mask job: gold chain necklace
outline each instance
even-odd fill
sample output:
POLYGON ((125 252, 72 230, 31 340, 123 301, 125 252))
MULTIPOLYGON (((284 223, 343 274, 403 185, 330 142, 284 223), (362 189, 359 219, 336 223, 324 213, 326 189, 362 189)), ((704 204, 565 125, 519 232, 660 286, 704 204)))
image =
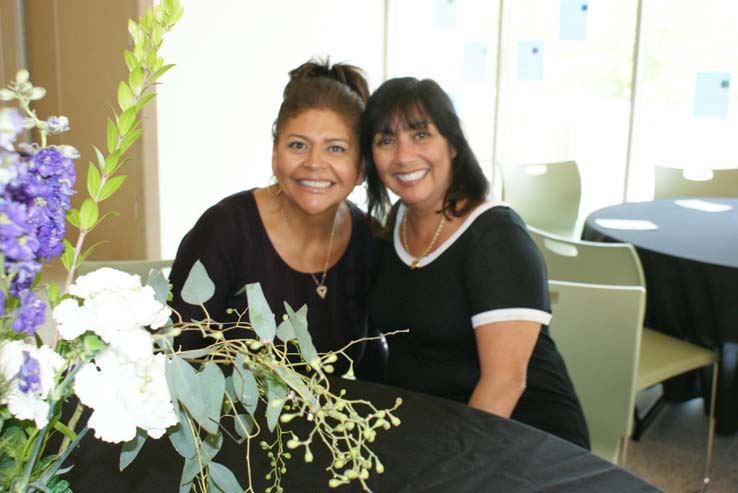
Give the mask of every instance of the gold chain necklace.
MULTIPOLYGON (((329 245, 325 259, 322 274, 320 282, 313 273, 309 273, 316 285, 316 292, 321 299, 325 299, 328 291, 325 281, 327 274, 328 264, 330 259, 335 233, 336 220, 338 213, 338 209, 337 209, 333 219, 329 241, 329 245)), ((290 226, 280 202, 280 214, 289 232, 293 236, 295 236, 290 226)), ((299 257, 305 267, 308 267, 307 263, 302 255, 302 251, 300 250, 299 257)))
POLYGON ((411 269, 417 268, 420 260, 428 255, 434 246, 442 230, 445 223, 445 217, 443 213, 440 214, 441 218, 431 241, 427 247, 420 256, 416 257, 412 254, 408 246, 406 228, 408 214, 406 212, 403 216, 401 224, 401 240, 404 248, 409 255, 414 258, 411 265, 411 269))

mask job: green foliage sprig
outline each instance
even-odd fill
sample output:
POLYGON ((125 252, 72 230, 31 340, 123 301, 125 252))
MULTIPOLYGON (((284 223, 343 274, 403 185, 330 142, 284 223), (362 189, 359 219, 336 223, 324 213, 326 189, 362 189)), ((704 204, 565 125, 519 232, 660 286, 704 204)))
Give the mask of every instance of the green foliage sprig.
MULTIPOLYGON (((337 351, 319 354, 312 343, 307 326, 307 307, 295 311, 285 303, 285 314, 281 323, 277 324, 258 284, 246 285, 245 290, 251 324, 243 321, 243 313, 239 313, 235 324, 224 327, 209 320, 204 304, 213 295, 214 287, 200 263, 196 262, 182 290, 182 297, 188 303, 201 306, 206 316, 204 321, 178 322, 166 333, 160 335, 160 343, 170 355, 167 371, 170 391, 180 423, 168 434, 176 449, 185 459, 180 489, 183 493, 195 486, 204 492, 215 486, 227 493, 243 491, 231 472, 214 460, 225 435, 247 445, 261 433, 259 413, 263 413, 267 428, 276 437, 270 442, 261 439, 259 446, 267 453, 271 467, 264 477, 272 483, 267 492, 282 493, 281 481, 294 450, 300 450, 305 462, 313 462, 313 447, 324 445, 331 453, 329 487, 334 488, 358 480, 366 491, 370 470, 381 474, 385 468, 370 446, 379 430, 399 426, 400 420, 394 413, 401 404, 400 398, 389 409, 379 409, 368 401, 347 398, 344 388, 335 393, 328 376, 336 371, 334 365, 341 357, 350 364, 345 378, 353 378, 353 366, 345 351, 356 341, 337 351), (212 342, 208 347, 193 351, 176 351, 170 338, 183 331, 196 331, 212 342), (306 436, 299 436, 288 427, 295 418, 311 423, 312 428, 306 436), (228 331, 253 332, 253 338, 228 338, 228 331)), ((249 468, 247 492, 253 492, 252 474, 249 468)), ((155 284, 165 282, 161 277, 155 284)))
POLYGON ((156 7, 148 9, 139 22, 129 20, 128 30, 134 45, 133 50, 125 50, 124 57, 129 72, 128 81, 121 81, 118 87, 117 100, 120 112, 113 110, 113 117, 107 120, 106 154, 94 147, 97 163, 89 162, 87 177, 87 191, 89 195, 78 209, 70 209, 67 214, 67 221, 80 230, 75 246, 65 239, 65 250, 61 257, 63 263, 68 272, 66 287, 71 284, 76 268, 103 242, 99 242, 82 251, 86 235, 106 218, 118 214, 112 210, 100 217, 99 204, 117 191, 126 180, 126 175, 115 175, 129 159, 123 156, 142 135, 140 115, 145 106, 156 96, 154 89, 157 82, 174 65, 165 63, 158 53, 165 33, 169 32, 185 12, 179 0, 163 0, 156 7))

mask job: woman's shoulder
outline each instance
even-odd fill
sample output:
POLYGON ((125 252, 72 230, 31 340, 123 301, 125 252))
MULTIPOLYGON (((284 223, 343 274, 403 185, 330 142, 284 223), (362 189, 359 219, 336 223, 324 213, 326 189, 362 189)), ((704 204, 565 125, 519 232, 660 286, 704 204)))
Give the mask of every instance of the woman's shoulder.
POLYGON ((513 230, 519 230, 527 232, 526 225, 520 216, 506 203, 502 201, 494 199, 487 199, 481 203, 468 214, 464 221, 463 229, 465 235, 474 237, 494 235, 496 233, 503 235, 513 230))
POLYGON ((221 199, 207 208, 200 217, 199 222, 213 223, 228 222, 233 221, 240 222, 252 219, 253 215, 258 213, 254 196, 254 190, 247 190, 238 192, 221 199))

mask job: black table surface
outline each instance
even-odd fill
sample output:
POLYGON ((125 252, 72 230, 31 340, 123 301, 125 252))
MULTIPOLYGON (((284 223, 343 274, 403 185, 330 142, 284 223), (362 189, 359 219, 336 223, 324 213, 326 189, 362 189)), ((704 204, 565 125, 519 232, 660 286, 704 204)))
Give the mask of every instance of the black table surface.
MULTIPOLYGON (((376 405, 389 407, 396 397, 402 397, 404 402, 396 414, 403 421, 399 427, 379 431, 372 448, 386 467, 380 476, 373 471, 368 483, 373 492, 543 492, 654 492, 660 490, 626 471, 568 442, 525 425, 476 410, 459 403, 371 383, 340 380, 334 383, 347 390, 347 397, 368 399, 376 405)), ((74 493, 101 492, 177 492, 183 460, 175 453, 167 438, 147 441, 136 460, 122 473, 117 470, 120 447, 95 440, 89 433, 71 459, 74 469, 67 475, 74 493)), ((301 453, 293 453, 283 485, 285 492, 362 491, 358 483, 332 490, 328 486, 329 474, 324 470, 329 463, 325 448, 311 447, 316 459, 310 465, 303 462, 301 453)), ((216 461, 230 467, 244 488, 247 484, 244 463, 245 447, 226 439, 216 461)), ((255 491, 264 491, 267 485, 263 477, 268 468, 266 455, 258 446, 259 437, 250 449, 255 491)), ((296 430, 306 430, 305 422, 294 420, 289 424, 296 430)))
POLYGON ((608 237, 620 242, 630 243, 642 249, 687 260, 728 268, 738 269, 738 199, 720 198, 705 198, 700 200, 732 207, 729 211, 708 212, 680 206, 674 201, 679 199, 661 199, 649 202, 629 202, 600 209, 589 215, 586 222, 589 236, 599 235, 608 237), (655 230, 633 230, 606 228, 597 224, 596 219, 608 219, 649 220, 659 227, 655 230))
MULTIPOLYGON (((649 202, 630 202, 600 209, 588 215, 582 236, 584 240, 631 243, 635 246, 643 267, 647 293, 645 323, 648 327, 717 351, 720 355, 716 415, 716 430, 722 434, 738 433, 738 199, 722 198, 704 198, 698 200, 731 206, 729 211, 707 212, 683 207, 676 204, 674 199, 661 199, 649 202), (655 230, 623 230, 603 227, 595 221, 602 219, 649 220, 659 227, 655 230)), ((700 395, 708 397, 710 375, 705 371, 678 377, 665 384, 667 399, 674 401, 681 401, 700 395)))

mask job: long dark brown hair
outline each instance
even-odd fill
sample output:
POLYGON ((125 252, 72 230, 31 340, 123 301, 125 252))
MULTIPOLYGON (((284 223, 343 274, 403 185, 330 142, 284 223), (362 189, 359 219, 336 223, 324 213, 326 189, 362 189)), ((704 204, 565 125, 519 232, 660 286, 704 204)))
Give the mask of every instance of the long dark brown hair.
POLYGON ((479 164, 464 135, 461 125, 450 98, 434 80, 428 79, 419 80, 411 77, 405 77, 387 80, 369 98, 361 123, 360 140, 361 155, 366 167, 366 184, 368 200, 368 213, 383 223, 387 223, 390 204, 389 196, 386 189, 379 177, 372 153, 372 145, 376 134, 391 128, 397 122, 409 127, 413 120, 426 119, 432 122, 456 152, 451 164, 451 183, 445 194, 441 212, 446 215, 461 217, 484 200, 488 191, 488 182, 479 164))

